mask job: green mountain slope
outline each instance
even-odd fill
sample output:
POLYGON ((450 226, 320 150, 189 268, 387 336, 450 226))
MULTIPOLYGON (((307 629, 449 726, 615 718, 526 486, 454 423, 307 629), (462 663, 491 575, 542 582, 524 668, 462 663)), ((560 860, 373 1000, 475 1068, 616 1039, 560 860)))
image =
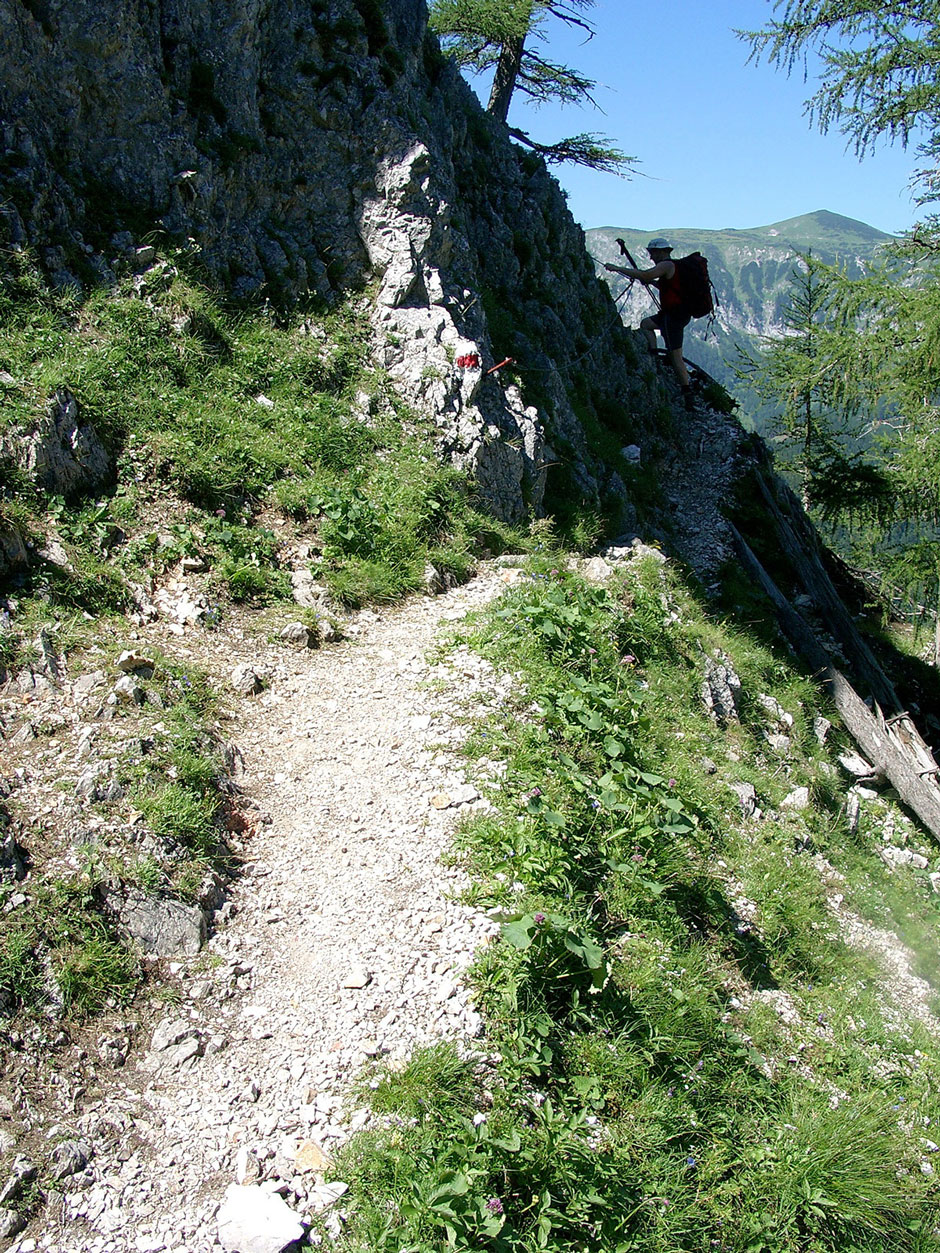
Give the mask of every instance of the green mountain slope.
MULTIPOLYGON (((711 328, 702 322, 689 327, 687 355, 717 377, 752 409, 733 371, 739 347, 752 351, 759 349, 761 337, 781 333, 789 280, 797 253, 811 251, 826 263, 839 263, 856 275, 892 237, 866 224, 822 209, 765 226, 744 229, 698 230, 691 228, 657 228, 650 230, 622 227, 604 227, 587 231, 588 248, 598 263, 601 276, 610 279, 613 293, 620 296, 627 282, 605 272, 601 265, 621 258, 617 238, 622 237, 641 267, 648 260, 644 245, 655 235, 664 235, 674 243, 677 256, 697 249, 706 255, 719 300, 718 314, 711 328)), ((634 326, 653 309, 651 296, 638 284, 623 302, 624 322, 634 326)), ((760 413, 750 415, 760 423, 760 413)))

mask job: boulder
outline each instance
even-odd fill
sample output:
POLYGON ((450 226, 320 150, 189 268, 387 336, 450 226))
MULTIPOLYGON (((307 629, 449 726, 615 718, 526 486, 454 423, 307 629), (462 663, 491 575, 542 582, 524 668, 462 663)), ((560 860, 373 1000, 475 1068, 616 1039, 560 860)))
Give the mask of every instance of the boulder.
POLYGON ((233 1184, 229 1186, 218 1214, 218 1241, 227 1253, 281 1253, 289 1245, 303 1236, 304 1228, 300 1218, 277 1194, 261 1186, 233 1184))
POLYGON ((35 485, 45 492, 70 498, 98 491, 112 481, 114 470, 113 461, 93 427, 80 422, 79 407, 75 398, 66 388, 61 388, 52 396, 45 413, 30 432, 5 437, 0 451, 9 454, 35 485))
POLYGON ((146 897, 134 894, 124 899, 115 910, 121 929, 138 943, 144 953, 161 957, 193 956, 199 953, 207 938, 207 922, 205 914, 200 908, 175 900, 146 897))

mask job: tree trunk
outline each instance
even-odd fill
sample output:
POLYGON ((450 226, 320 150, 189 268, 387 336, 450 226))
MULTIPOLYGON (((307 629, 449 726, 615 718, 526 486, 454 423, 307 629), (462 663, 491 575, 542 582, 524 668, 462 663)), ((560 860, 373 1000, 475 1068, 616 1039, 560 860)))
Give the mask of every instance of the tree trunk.
POLYGON ((777 545, 787 559, 834 637, 842 647, 858 680, 891 718, 901 712, 901 705, 893 686, 859 632, 827 573, 819 555, 819 542, 816 530, 806 513, 801 511, 794 495, 781 481, 757 469, 755 477, 768 509, 768 517, 777 545))
POLYGON ((805 408, 805 423, 803 460, 801 478, 801 500, 804 510, 808 511, 810 507, 810 499, 809 484, 812 449, 812 401, 811 394, 808 389, 804 397, 805 408))
POLYGON ((844 723, 868 761, 889 780, 905 804, 909 806, 936 838, 940 836, 940 789, 937 785, 937 765, 907 714, 902 713, 885 721, 877 704, 871 711, 819 643, 810 627, 782 594, 738 531, 731 525, 731 531, 741 563, 763 589, 774 605, 782 631, 829 691, 844 723))
POLYGON ((507 119, 511 100, 521 66, 525 40, 523 36, 508 40, 502 45, 489 100, 486 111, 505 123, 507 119))

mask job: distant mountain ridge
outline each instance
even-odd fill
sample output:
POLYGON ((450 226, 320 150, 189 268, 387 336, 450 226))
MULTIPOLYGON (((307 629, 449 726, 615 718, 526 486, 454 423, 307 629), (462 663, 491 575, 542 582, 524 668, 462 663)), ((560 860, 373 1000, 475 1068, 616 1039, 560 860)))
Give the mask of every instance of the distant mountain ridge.
MULTIPOLYGON (((824 209, 763 226, 743 229, 701 230, 693 228, 657 228, 650 230, 625 227, 603 227, 586 231, 588 248, 597 263, 597 273, 608 281, 615 296, 622 294, 628 281, 603 270, 603 263, 622 261, 616 238, 623 238, 641 268, 649 262, 645 244, 659 234, 671 240, 678 256, 698 249, 706 256, 719 300, 718 315, 707 339, 705 323, 693 323, 687 334, 687 354, 742 398, 742 390, 732 368, 740 347, 753 351, 759 349, 761 338, 783 333, 783 315, 796 254, 810 251, 825 263, 842 263, 851 274, 858 274, 892 236, 864 223, 824 209)), ((635 284, 622 305, 625 323, 635 325, 654 308, 650 297, 641 284, 635 284)))

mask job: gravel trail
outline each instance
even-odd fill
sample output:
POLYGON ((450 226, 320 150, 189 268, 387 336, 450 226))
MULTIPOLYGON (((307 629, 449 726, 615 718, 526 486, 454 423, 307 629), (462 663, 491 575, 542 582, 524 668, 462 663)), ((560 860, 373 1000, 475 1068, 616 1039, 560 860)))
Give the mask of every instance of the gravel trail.
POLYGON ((401 1059, 424 1041, 473 1038, 480 1026, 459 978, 475 950, 499 929, 490 919, 456 901, 462 875, 439 862, 462 815, 489 803, 466 783, 452 749, 463 735, 458 715, 467 697, 498 703, 505 691, 485 663, 461 648, 446 665, 431 666, 424 655, 441 628, 497 595, 514 575, 491 567, 467 585, 436 598, 417 598, 399 609, 358 615, 353 640, 312 653, 279 651, 271 685, 263 695, 242 702, 237 742, 245 767, 237 783, 257 808, 258 825, 245 841, 248 863, 223 912, 227 916, 200 957, 179 971, 185 996, 156 1015, 150 1050, 115 1073, 116 1091, 77 1121, 84 1144, 94 1150, 87 1168, 66 1180, 45 1232, 32 1247, 64 1253, 200 1253, 219 1249, 217 1212, 233 1182, 256 1182, 277 1193, 301 1219, 326 1206, 338 1190, 328 1162, 331 1150, 367 1120, 365 1111, 342 1112, 353 1079, 370 1058, 401 1059))

